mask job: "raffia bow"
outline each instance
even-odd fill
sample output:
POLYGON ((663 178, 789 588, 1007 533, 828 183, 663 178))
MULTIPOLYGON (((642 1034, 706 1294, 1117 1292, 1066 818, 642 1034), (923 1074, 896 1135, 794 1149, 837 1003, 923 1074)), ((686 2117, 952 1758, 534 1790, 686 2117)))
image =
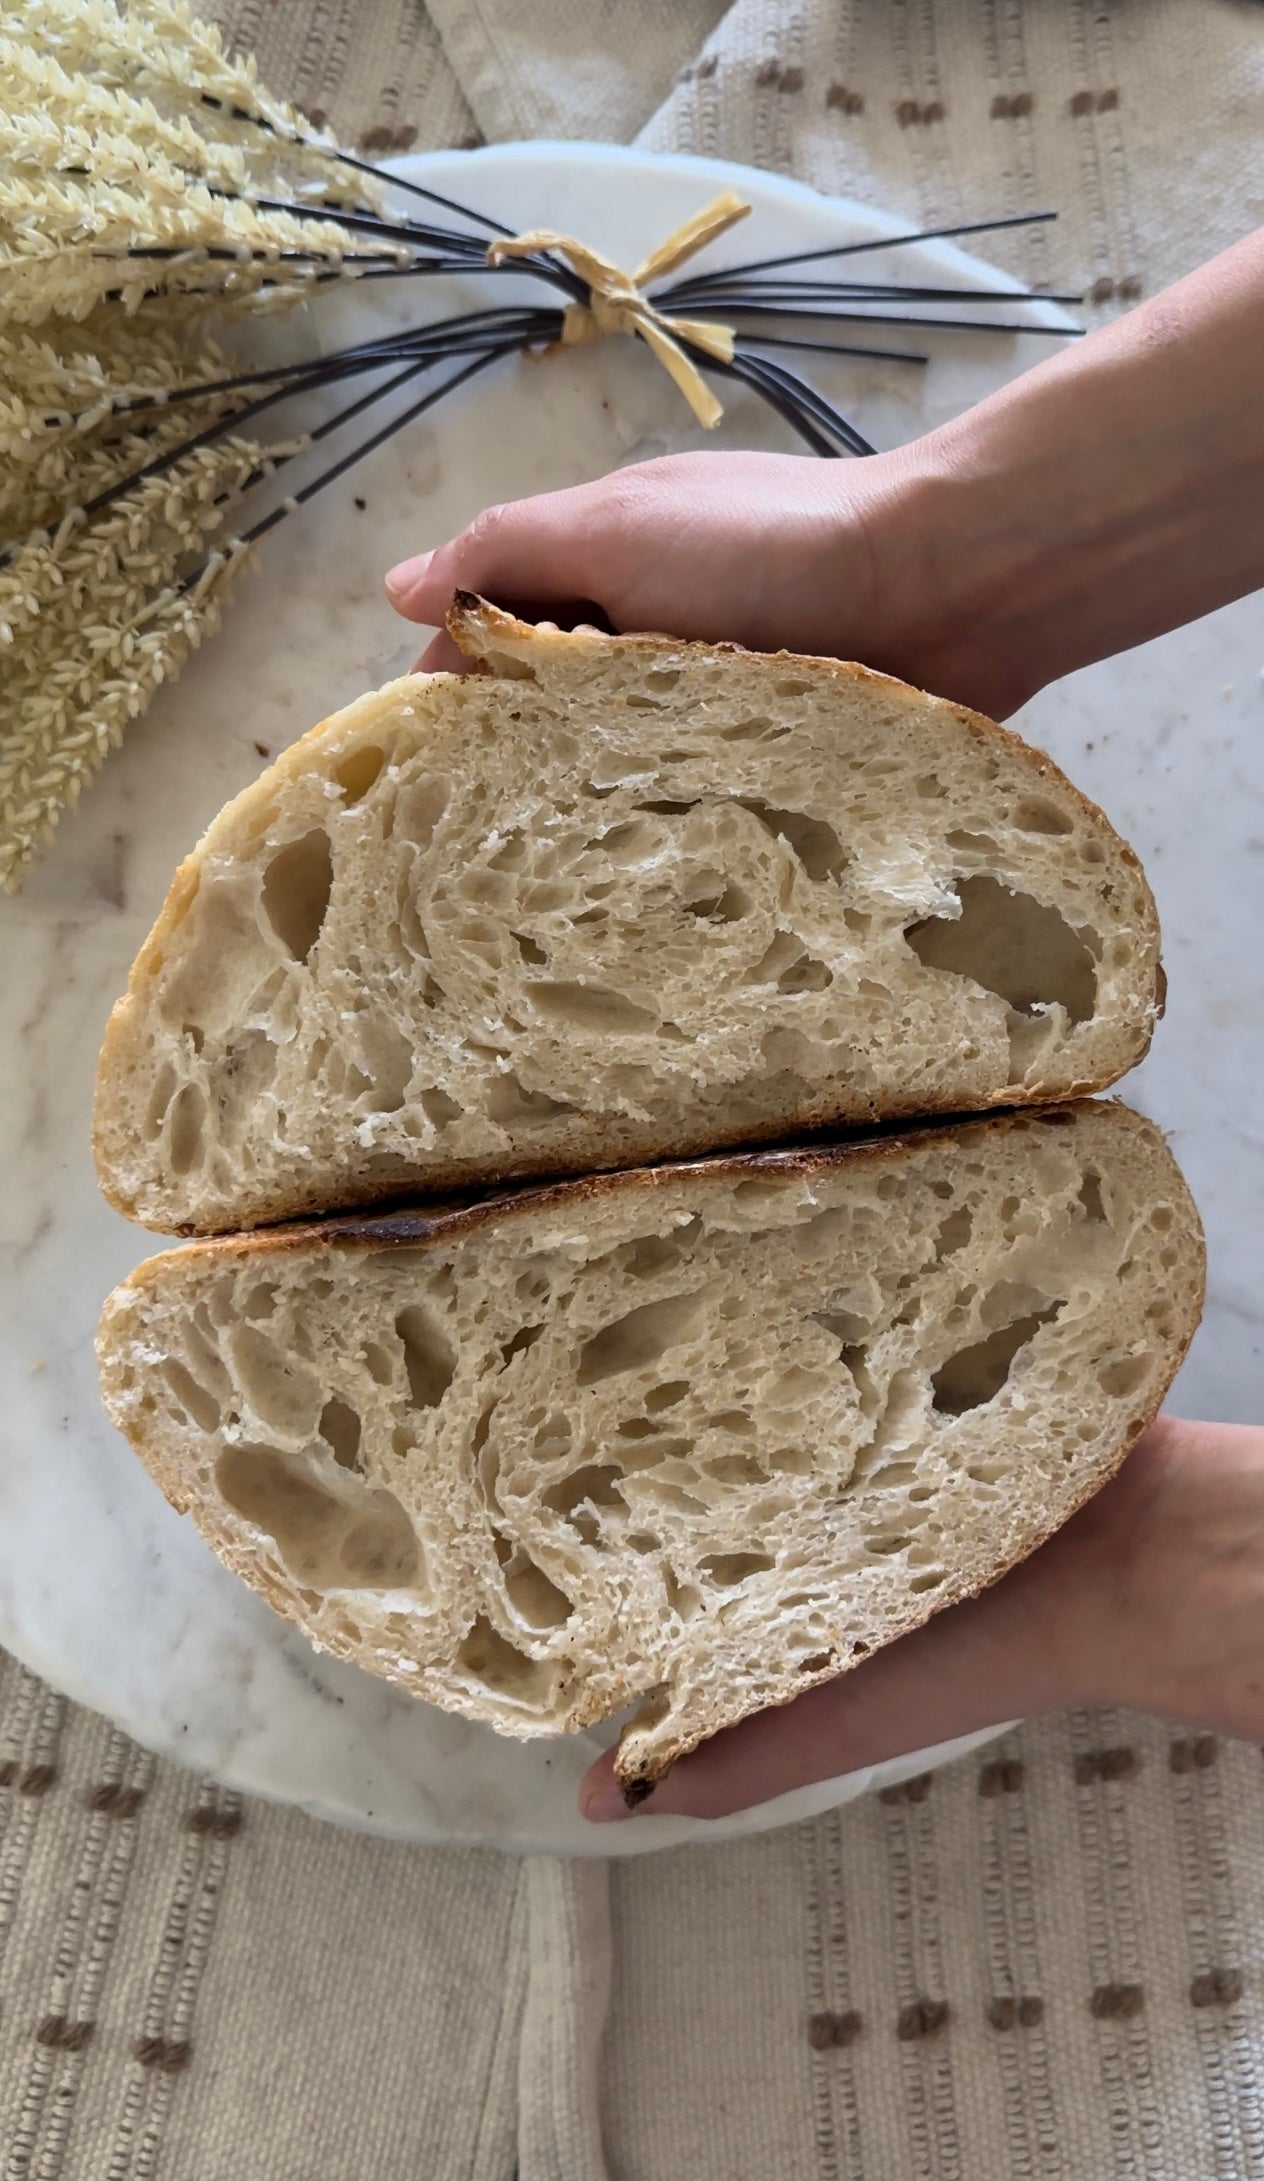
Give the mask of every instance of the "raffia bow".
POLYGON ((561 345, 575 345, 616 333, 641 337, 675 382, 700 422, 709 429, 718 425, 724 411, 682 342, 726 363, 733 358, 735 338, 732 328, 662 313, 645 293, 646 285, 670 272, 749 214, 751 207, 733 192, 724 192, 675 229, 631 274, 575 238, 555 230, 537 229, 493 242, 486 251, 489 266, 544 251, 558 251, 589 286, 588 301, 570 305, 564 312, 561 345))

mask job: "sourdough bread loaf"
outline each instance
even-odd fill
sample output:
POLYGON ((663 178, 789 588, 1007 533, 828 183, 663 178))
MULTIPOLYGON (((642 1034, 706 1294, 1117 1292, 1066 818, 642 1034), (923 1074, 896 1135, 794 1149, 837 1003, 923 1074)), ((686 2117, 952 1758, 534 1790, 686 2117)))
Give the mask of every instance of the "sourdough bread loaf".
POLYGON ((1196 1209, 1157 1128, 1121 1106, 1088 1102, 835 1147, 751 1154, 596 1177, 476 1201, 191 1244, 152 1258, 106 1303, 98 1346, 106 1406, 176 1508, 187 1511, 221 1557, 320 1646, 449 1709, 518 1736, 558 1733, 639 1706, 620 1748, 619 1774, 632 1792, 706 1735, 835 1674, 987 1583, 1038 1544, 1105 1480, 1159 1405, 1200 1315, 1204 1256, 1196 1209))
POLYGON ((1158 927, 1152 898, 1133 853, 1047 758, 995 724, 856 665, 660 640, 538 630, 467 598, 454 608, 452 628, 484 672, 404 679, 358 701, 298 742, 223 811, 180 870, 108 1028, 99 1074, 94 1145, 104 1192, 127 1215, 172 1232, 218 1232, 413 1192, 612 1167, 785 1137, 816 1126, 1060 1099, 1110 1083, 1143 1055, 1159 1000, 1158 927))

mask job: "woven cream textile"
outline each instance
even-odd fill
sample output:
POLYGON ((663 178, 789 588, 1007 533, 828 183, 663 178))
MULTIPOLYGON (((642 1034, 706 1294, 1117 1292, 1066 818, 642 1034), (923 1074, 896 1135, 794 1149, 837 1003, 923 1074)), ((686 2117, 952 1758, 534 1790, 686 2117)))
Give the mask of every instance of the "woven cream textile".
MULTIPOLYGON (((344 1833, 193 1780, 0 1659, 0 2181, 567 2181, 1246 2181, 1264 2174, 1264 1767, 1259 1751, 1109 1713, 1025 1727, 978 1759, 786 1834, 606 1867, 410 1849, 344 1833)), ((1059 225, 988 247, 1030 280, 1086 287, 1102 312, 1155 289, 1264 219, 1264 7, 1254 0, 555 0, 288 0, 225 0, 208 10, 259 56, 269 81, 368 152, 538 135, 631 139, 769 166, 930 222, 1057 204, 1059 225)))

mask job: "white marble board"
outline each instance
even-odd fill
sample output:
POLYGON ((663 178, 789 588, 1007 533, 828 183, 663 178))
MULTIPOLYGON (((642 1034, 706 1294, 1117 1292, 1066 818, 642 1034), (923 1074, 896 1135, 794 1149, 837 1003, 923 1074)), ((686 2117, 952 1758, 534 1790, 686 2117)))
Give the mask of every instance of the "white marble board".
MULTIPOLYGON (((419 646, 384 604, 380 575, 397 558, 445 536, 484 503, 590 477, 620 463, 703 442, 673 387, 639 347, 608 343, 539 364, 506 364, 386 447, 272 539, 227 613, 225 628, 130 735, 19 900, 0 903, 0 1368, 0 1642, 79 1700, 110 1714, 146 1745, 240 1785, 350 1824, 406 1837, 575 1853, 631 1853, 801 1818, 954 1752, 947 1748, 821 1785, 716 1828, 648 1817, 600 1832, 577 1817, 574 1789, 600 1738, 517 1745, 422 1706, 370 1676, 323 1658, 225 1571, 159 1495, 100 1412, 91 1345, 106 1290, 155 1245, 104 1207, 94 1187, 87 1138, 93 1068, 103 1022, 178 860, 219 806, 284 745, 330 709, 406 667, 419 646)), ((1205 1215, 1212 1253, 1209 1315, 1177 1390, 1183 1412, 1246 1419, 1258 1403, 1261 1315, 1258 1244, 1264 1140, 1258 1121, 1264 967, 1264 610, 1257 599, 1046 693, 1020 718, 1134 841, 1151 871, 1164 917, 1171 998, 1154 1054, 1128 1093, 1169 1128, 1205 1215)), ((527 145, 410 160, 403 171, 514 221, 569 227, 629 264, 720 187, 735 186, 753 201, 753 217, 719 247, 735 258, 900 230, 898 224, 767 175, 601 147, 527 145)), ((895 445, 971 402, 1047 352, 1045 339, 951 334, 927 371, 838 363, 818 376, 880 446, 895 445)), ((437 316, 459 303, 413 281, 330 299, 299 338, 330 343, 395 311, 437 316)), ((893 258, 903 275, 1005 285, 988 267, 941 243, 893 258)), ((731 400, 718 444, 790 446, 784 429, 745 394, 731 400)))

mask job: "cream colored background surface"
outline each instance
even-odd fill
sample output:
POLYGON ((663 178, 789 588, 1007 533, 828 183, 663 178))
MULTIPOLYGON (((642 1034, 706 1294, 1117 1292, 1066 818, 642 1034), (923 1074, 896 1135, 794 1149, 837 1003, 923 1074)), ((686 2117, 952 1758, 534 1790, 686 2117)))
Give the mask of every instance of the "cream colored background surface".
MULTIPOLYGON (((990 2177, 1228 2181, 1264 2174, 1264 1782, 1259 1751, 1107 1713, 1025 1728, 979 1759, 790 1833, 610 1867, 528 1863, 380 1844, 200 1785, 0 1661, 0 2156, 4 2181, 459 2181, 990 2181, 990 2177)), ((341 0, 229 0, 210 11, 258 54, 269 81, 370 153, 514 136, 612 137, 764 164, 933 222, 1056 203, 1060 224, 993 248, 1029 280, 1087 287, 1101 312, 1153 290, 1264 218, 1264 7, 1244 0, 579 0, 341 0)))

